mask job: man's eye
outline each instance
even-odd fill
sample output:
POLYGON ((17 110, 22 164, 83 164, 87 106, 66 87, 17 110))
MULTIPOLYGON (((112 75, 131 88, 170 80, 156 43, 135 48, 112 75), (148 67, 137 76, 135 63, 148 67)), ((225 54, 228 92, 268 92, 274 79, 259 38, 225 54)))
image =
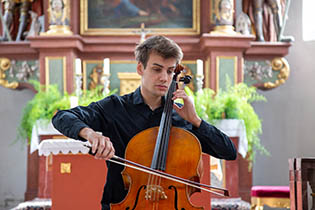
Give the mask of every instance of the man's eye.
POLYGON ((157 72, 161 70, 160 68, 153 68, 154 71, 158 71, 157 72))
POLYGON ((173 74, 175 72, 172 70, 168 70, 167 73, 169 74, 173 74))

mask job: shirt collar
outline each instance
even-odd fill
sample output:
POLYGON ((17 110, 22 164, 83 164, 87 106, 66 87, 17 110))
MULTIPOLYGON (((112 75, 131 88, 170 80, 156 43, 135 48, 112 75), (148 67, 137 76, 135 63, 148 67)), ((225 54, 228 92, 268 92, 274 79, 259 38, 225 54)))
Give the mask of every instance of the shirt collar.
POLYGON ((133 95, 133 103, 135 104, 139 104, 144 103, 144 102, 143 98, 141 94, 141 90, 139 86, 135 91, 133 95))
MULTIPOLYGON (((136 104, 140 104, 144 103, 144 100, 141 94, 141 87, 138 87, 135 91, 133 95, 133 103, 136 104)), ((165 102, 165 96, 162 96, 162 100, 161 105, 164 106, 165 102)))

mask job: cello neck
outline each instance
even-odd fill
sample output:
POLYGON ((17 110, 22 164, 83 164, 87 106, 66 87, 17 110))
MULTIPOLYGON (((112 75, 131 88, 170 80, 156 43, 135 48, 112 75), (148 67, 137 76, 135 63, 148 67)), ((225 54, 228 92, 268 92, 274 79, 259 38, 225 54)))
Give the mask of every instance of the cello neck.
POLYGON ((167 94, 160 124, 157 138, 153 156, 151 164, 151 168, 154 169, 164 171, 165 169, 167 155, 169 139, 172 122, 172 118, 173 100, 172 101, 173 93, 177 87, 177 81, 176 83, 177 76, 180 72, 181 71, 176 68, 174 76, 168 91, 167 94))

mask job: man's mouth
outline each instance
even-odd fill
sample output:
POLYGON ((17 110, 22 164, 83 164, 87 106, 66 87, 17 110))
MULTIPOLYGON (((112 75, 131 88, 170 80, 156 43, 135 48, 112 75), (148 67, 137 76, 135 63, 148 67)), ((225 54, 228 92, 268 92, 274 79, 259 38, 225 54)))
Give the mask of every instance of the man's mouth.
POLYGON ((163 85, 156 85, 157 88, 161 90, 167 90, 167 86, 163 85))

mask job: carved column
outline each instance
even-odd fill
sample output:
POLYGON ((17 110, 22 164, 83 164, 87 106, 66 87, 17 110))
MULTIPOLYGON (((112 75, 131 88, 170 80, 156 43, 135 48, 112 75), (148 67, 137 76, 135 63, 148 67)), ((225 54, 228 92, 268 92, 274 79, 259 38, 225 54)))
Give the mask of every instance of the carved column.
POLYGON ((246 50, 251 47, 251 41, 255 38, 252 36, 220 36, 208 34, 203 34, 200 41, 201 48, 205 55, 205 82, 204 80, 205 87, 208 87, 216 91, 220 88, 225 87, 225 80, 227 74, 230 77, 232 84, 235 84, 243 81, 243 55, 246 50))

